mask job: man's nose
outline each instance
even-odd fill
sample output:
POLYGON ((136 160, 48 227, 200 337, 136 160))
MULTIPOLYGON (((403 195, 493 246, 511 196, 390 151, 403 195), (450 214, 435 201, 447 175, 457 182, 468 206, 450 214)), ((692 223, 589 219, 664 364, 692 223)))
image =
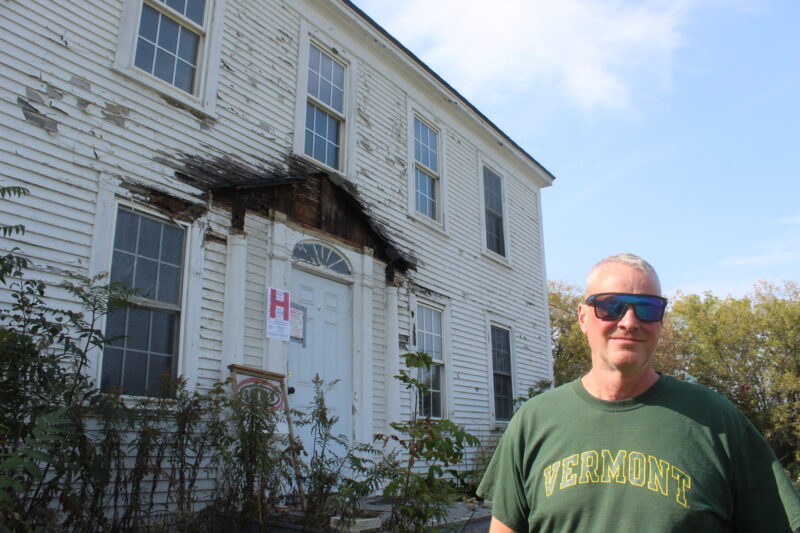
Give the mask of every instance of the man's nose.
POLYGON ((635 312, 632 304, 629 304, 626 308, 622 316, 619 320, 618 325, 623 327, 629 329, 635 328, 639 326, 639 321, 635 314, 635 312))

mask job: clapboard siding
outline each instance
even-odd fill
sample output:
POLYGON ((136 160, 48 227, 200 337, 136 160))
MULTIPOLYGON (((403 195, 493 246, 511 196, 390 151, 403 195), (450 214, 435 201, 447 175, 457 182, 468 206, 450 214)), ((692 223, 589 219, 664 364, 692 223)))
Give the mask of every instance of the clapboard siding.
POLYGON ((387 423, 387 388, 386 357, 388 344, 387 329, 386 291, 382 282, 386 265, 379 261, 374 261, 372 274, 374 287, 372 293, 372 341, 371 352, 372 362, 373 412, 372 424, 374 428, 385 428, 387 423))
MULTIPOLYGON (((487 440, 492 438, 489 320, 512 329, 515 395, 524 395, 528 386, 551 375, 539 195, 550 179, 527 155, 512 146, 461 100, 339 0, 227 0, 221 31, 219 75, 213 117, 194 112, 171 103, 153 87, 131 79, 113 68, 123 1, 66 0, 58 5, 44 0, 3 3, 0 12, 0 183, 31 188, 29 198, 0 200, 0 222, 26 224, 25 236, 0 239, 0 249, 20 246, 41 273, 56 281, 67 272, 90 274, 109 269, 110 253, 101 258, 97 236, 113 221, 96 220, 99 199, 110 195, 127 205, 149 207, 139 188, 153 189, 208 210, 192 223, 206 234, 188 269, 201 269, 196 308, 183 309, 183 322, 197 324, 196 353, 184 353, 184 364, 196 369, 197 387, 205 390, 228 375, 222 354, 227 290, 231 208, 180 179, 163 159, 188 153, 202 157, 226 156, 257 167, 285 170, 295 144, 297 107, 305 105, 305 90, 296 86, 305 66, 299 60, 310 38, 300 32, 303 27, 341 52, 349 66, 351 99, 345 126, 353 146, 345 175, 370 215, 381 225, 394 247, 415 257, 417 268, 398 276, 396 324, 389 324, 384 263, 378 260, 353 283, 372 286, 372 299, 361 312, 370 314, 371 329, 362 350, 371 356, 371 398, 371 420, 362 425, 383 429, 389 422, 388 408, 399 400, 386 397, 393 369, 387 367, 386 351, 400 343, 400 353, 413 350, 413 302, 427 302, 446 306, 447 407, 454 419, 487 440), (409 120, 414 112, 440 130, 445 223, 436 230, 408 209, 414 179, 409 120), (502 176, 508 258, 499 259, 483 249, 482 165, 486 162, 502 176)), ((291 278, 287 256, 297 238, 326 239, 324 235, 263 212, 250 212, 244 217, 247 253, 244 304, 244 364, 280 372, 285 370, 285 355, 271 353, 279 344, 265 338, 265 292, 270 283, 279 286, 291 278)), ((400 408, 407 414, 413 398, 401 389, 400 408)))

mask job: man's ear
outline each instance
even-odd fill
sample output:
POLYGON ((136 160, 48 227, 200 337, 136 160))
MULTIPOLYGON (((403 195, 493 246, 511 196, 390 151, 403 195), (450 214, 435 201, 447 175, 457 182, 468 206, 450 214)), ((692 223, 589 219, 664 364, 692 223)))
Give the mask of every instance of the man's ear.
POLYGON ((578 319, 581 330, 585 335, 586 331, 586 320, 587 318, 586 313, 590 311, 588 311, 589 306, 586 305, 582 303, 578 305, 578 319))

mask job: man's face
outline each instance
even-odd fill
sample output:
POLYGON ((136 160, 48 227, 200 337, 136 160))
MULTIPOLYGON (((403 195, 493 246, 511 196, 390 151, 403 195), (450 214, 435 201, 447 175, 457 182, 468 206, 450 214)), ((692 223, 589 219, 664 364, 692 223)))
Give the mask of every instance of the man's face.
MULTIPOLYGON (((596 318, 594 308, 582 303, 579 307, 579 321, 582 331, 586 334, 592 353, 592 367, 602 365, 608 370, 618 371, 626 373, 639 371, 648 368, 656 347, 662 326, 661 322, 652 323, 640 321, 636 316, 632 307, 628 307, 620 319, 613 321, 606 321, 596 318)), ((586 295, 609 292, 660 295, 660 288, 656 279, 637 269, 624 264, 610 263, 601 266, 592 274, 587 282, 586 295)))

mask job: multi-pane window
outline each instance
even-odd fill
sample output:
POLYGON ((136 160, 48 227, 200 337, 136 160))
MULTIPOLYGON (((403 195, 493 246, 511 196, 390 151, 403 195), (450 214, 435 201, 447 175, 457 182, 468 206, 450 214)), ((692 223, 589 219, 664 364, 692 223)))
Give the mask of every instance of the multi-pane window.
POLYGON ((141 8, 134 63, 136 67, 190 94, 195 94, 201 43, 205 35, 206 0, 143 0, 141 8))
POLYGON ((163 395, 161 385, 164 379, 174 377, 181 309, 181 295, 184 249, 184 230, 177 226, 120 208, 118 212, 110 280, 136 290, 131 306, 115 311, 108 316, 106 335, 115 339, 104 348, 101 382, 102 390, 116 390, 128 395, 163 395))
POLYGON ((420 380, 428 387, 428 391, 420 391, 418 399, 420 414, 425 417, 441 418, 443 414, 443 373, 444 367, 442 333, 442 311, 421 304, 417 305, 416 332, 417 349, 426 353, 434 360, 429 369, 420 369, 420 380))
POLYGON ((335 169, 340 169, 344 119, 345 67, 331 56, 312 43, 310 47, 309 55, 305 134, 305 154, 335 169))
POLYGON ((415 162, 414 166, 415 180, 415 207, 416 211, 432 219, 437 220, 437 206, 439 169, 438 154, 438 132, 433 129, 416 117, 414 117, 414 156, 415 162))
POLYGON ((505 245, 503 215, 503 206, 502 183, 500 176, 485 166, 483 169, 484 183, 485 222, 486 240, 486 247, 490 250, 500 255, 505 256, 505 245))
POLYGON ((509 420, 513 413, 510 337, 509 330, 491 325, 491 338, 495 415, 495 420, 509 420))

